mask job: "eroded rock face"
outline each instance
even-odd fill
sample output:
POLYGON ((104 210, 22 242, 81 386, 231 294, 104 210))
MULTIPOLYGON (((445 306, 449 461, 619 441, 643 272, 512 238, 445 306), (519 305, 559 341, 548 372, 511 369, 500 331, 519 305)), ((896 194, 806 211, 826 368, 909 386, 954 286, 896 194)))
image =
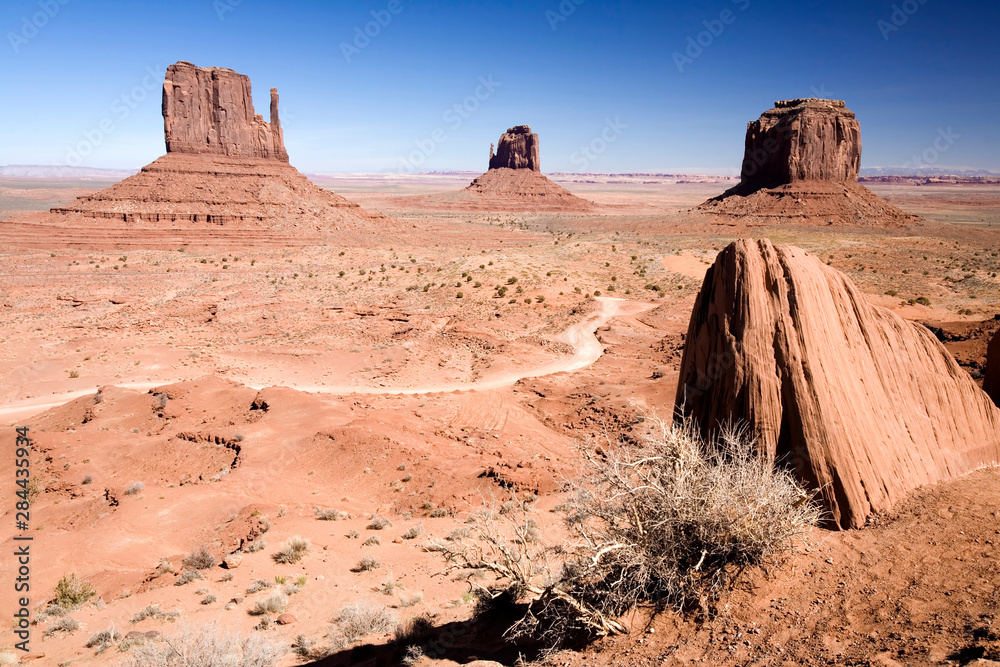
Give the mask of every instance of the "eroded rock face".
POLYGON ((495 155, 491 146, 491 155, 489 163, 489 169, 507 168, 512 169, 528 169, 539 172, 540 168, 539 146, 538 135, 531 132, 530 126, 524 125, 508 129, 501 137, 495 155))
POLYGON ((277 90, 271 88, 270 123, 254 112, 249 78, 226 68, 201 68, 183 60, 168 67, 164 84, 162 107, 167 153, 200 154, 273 159, 288 162, 279 119, 277 90))
POLYGON ((853 112, 849 111, 843 101, 810 98, 775 102, 774 108, 764 113, 759 119, 748 124, 741 178, 745 188, 770 188, 805 180, 819 180, 839 182, 856 182, 860 167, 861 145, 860 126, 853 112))
POLYGON ((758 436, 761 449, 780 464, 791 465, 807 486, 818 490, 833 523, 844 528, 862 527, 871 513, 886 510, 913 488, 1000 463, 1000 411, 924 326, 906 321, 885 308, 870 305, 846 276, 803 250, 790 246, 774 246, 768 241, 739 240, 722 251, 707 274, 690 320, 675 407, 695 421, 705 435, 711 435, 724 422, 744 423, 758 436))
POLYGON ((998 331, 990 341, 987 349, 986 360, 983 379, 983 389, 997 405, 1000 405, 1000 331, 998 331))

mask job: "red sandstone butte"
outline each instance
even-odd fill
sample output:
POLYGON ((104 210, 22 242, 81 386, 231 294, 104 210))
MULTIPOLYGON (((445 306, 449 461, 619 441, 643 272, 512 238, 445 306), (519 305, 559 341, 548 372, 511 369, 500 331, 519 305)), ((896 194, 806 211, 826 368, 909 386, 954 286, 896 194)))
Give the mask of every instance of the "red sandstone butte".
POLYGON ((529 125, 521 125, 509 129, 501 136, 495 155, 492 146, 489 163, 489 169, 499 169, 503 168, 516 169, 529 169, 536 172, 540 172, 540 156, 538 134, 532 133, 529 125))
POLYGON ((84 196, 44 214, 0 222, 0 243, 13 247, 134 248, 175 248, 179 246, 248 245, 307 245, 325 242, 363 244, 382 239, 387 232, 400 231, 398 223, 383 216, 374 215, 335 193, 319 187, 290 165, 279 118, 277 90, 271 89, 270 123, 254 112, 249 77, 224 68, 199 68, 185 61, 167 67, 162 106, 167 154, 110 188, 84 196))
POLYGON ((462 193, 470 198, 465 204, 479 207, 517 209, 583 211, 593 209, 592 203, 574 195, 563 187, 552 181, 540 172, 539 135, 532 133, 529 125, 520 125, 509 129, 501 137, 495 154, 491 145, 488 171, 473 181, 462 193))
POLYGON ((916 219, 884 201, 858 182, 861 157, 861 135, 859 122, 843 101, 811 98, 779 101, 747 127, 740 184, 697 208, 703 211, 722 217, 724 222, 741 219, 764 223, 798 222, 866 226, 898 226, 912 222, 916 219))
POLYGON ((168 67, 163 88, 162 111, 167 152, 257 158, 267 158, 288 161, 279 119, 277 88, 271 88, 270 124, 254 111, 249 77, 229 69, 215 67, 201 68, 182 60, 168 67))

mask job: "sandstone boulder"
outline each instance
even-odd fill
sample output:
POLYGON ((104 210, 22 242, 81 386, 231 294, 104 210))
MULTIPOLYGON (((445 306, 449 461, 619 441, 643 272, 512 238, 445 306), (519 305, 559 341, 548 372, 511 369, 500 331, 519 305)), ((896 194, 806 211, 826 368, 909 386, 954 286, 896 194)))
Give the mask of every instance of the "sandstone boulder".
POLYGON ((871 305, 846 276, 803 250, 790 246, 774 246, 768 241, 739 240, 722 251, 706 275, 691 318, 682 361, 676 404, 678 413, 689 416, 707 437, 727 422, 745 424, 758 438, 760 448, 780 465, 790 465, 805 484, 818 491, 833 524, 845 528, 862 527, 871 513, 886 510, 913 488, 1000 463, 1000 411, 924 326, 906 321, 887 309, 871 305))
POLYGON ((167 152, 272 159, 288 162, 279 119, 277 89, 271 88, 270 123, 254 112, 249 78, 230 69, 214 67, 200 68, 188 62, 181 61, 168 67, 163 88, 162 108, 167 152))
POLYGON ((530 125, 521 125, 509 129, 501 137, 494 156, 492 146, 489 164, 489 170, 504 168, 513 169, 528 169, 540 173, 540 159, 538 135, 531 132, 530 125))
POLYGON ((241 553, 232 553, 226 555, 223 559, 222 564, 224 568, 232 570, 232 569, 236 569, 242 564, 243 556, 241 553))

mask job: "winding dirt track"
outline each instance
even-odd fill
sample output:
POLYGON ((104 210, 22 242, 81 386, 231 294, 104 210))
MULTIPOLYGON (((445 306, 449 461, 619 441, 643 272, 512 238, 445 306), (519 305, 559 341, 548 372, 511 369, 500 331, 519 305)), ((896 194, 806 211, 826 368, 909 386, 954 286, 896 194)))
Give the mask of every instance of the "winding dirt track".
MULTIPOLYGON (((333 386, 291 385, 293 389, 315 393, 342 395, 411 395, 479 391, 486 391, 510 386, 523 379, 576 371, 590 366, 603 355, 603 347, 595 335, 596 330, 615 317, 621 315, 634 315, 653 308, 658 304, 605 297, 596 297, 602 308, 596 313, 569 327, 556 337, 557 341, 571 345, 574 349, 573 355, 535 367, 467 383, 434 384, 401 388, 361 386, 333 386)), ((81 396, 92 394, 95 390, 69 392, 52 397, 30 399, 0 406, 0 419, 22 419, 61 405, 81 396)), ((117 387, 144 390, 169 384, 175 381, 165 380, 153 382, 137 382, 115 383, 117 387)), ((256 385, 252 381, 244 384, 255 389, 262 389, 265 385, 256 385)))

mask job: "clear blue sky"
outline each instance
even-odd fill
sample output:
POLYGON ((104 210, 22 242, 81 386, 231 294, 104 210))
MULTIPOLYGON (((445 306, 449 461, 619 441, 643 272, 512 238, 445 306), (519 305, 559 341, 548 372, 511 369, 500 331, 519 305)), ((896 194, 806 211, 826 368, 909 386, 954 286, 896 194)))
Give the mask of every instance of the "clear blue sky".
POLYGON ((509 126, 528 123, 540 134, 543 171, 737 171, 746 124, 781 99, 814 95, 844 99, 862 122, 864 167, 901 165, 925 154, 939 165, 1000 170, 1000 3, 991 0, 954 3, 941 0, 875 0, 817 1, 718 0, 687 2, 568 0, 334 0, 269 3, 258 0, 5 0, 0 9, 0 73, 4 91, 0 141, 0 164, 79 164, 96 167, 140 167, 164 153, 160 99, 164 69, 176 60, 231 68, 251 77, 257 111, 267 116, 269 88, 279 88, 286 142, 293 164, 304 171, 485 170, 489 146, 509 126), (370 43, 355 38, 375 17, 387 25, 369 24, 370 43), (358 49, 345 55, 344 43, 358 49))

